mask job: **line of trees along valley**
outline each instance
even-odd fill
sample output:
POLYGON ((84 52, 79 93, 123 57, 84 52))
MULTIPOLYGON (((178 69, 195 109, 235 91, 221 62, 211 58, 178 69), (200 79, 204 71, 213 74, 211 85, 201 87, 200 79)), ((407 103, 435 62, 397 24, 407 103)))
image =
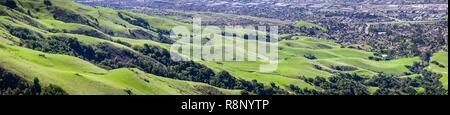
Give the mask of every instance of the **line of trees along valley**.
POLYGON ((299 95, 371 95, 368 89, 369 87, 378 88, 372 94, 373 95, 448 95, 448 90, 444 88, 443 84, 439 80, 443 77, 442 74, 435 73, 425 69, 428 66, 423 63, 416 62, 411 66, 406 66, 411 72, 419 75, 415 77, 408 77, 404 78, 397 76, 388 75, 381 73, 377 75, 370 78, 365 78, 355 74, 343 73, 339 73, 336 75, 327 79, 323 77, 309 78, 303 77, 299 77, 308 83, 317 87, 322 90, 304 88, 300 88, 290 84, 290 90, 299 95), (423 88, 423 91, 418 91, 417 87, 418 88, 423 88))
MULTIPOLYGON (((75 37, 64 35, 50 35, 47 37, 31 30, 13 31, 18 29, 10 28, 10 33, 15 36, 22 38, 21 43, 16 43, 20 46, 47 53, 68 55, 80 58, 95 64, 100 67, 108 70, 122 68, 137 68, 142 70, 145 72, 160 76, 182 80, 185 80, 205 83, 222 88, 233 89, 244 89, 243 94, 271 95, 276 94, 288 94, 288 92, 276 86, 265 86, 261 83, 258 83, 256 80, 252 81, 247 81, 235 78, 227 72, 223 71, 216 74, 213 70, 201 64, 190 61, 184 62, 176 62, 171 60, 169 51, 161 47, 147 44, 133 47, 136 52, 128 49, 116 47, 112 44, 105 42, 92 45, 88 45, 79 41, 75 37)), ((111 41, 118 42, 113 40, 111 41)))

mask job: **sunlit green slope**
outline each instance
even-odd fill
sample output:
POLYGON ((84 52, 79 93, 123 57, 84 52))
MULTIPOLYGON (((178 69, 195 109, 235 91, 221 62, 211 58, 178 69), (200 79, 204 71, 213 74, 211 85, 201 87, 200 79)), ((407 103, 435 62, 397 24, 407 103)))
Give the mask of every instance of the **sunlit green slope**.
POLYGON ((131 91, 132 94, 141 95, 178 95, 182 94, 187 95, 210 94, 239 94, 240 91, 226 90, 213 87, 206 84, 183 81, 170 79, 148 74, 137 69, 127 68, 118 69, 107 71, 80 59, 65 55, 49 54, 35 51, 15 46, 0 43, 0 67, 4 68, 22 76, 29 80, 35 79, 35 77, 40 79, 40 81, 47 84, 50 83, 60 86, 68 93, 78 95, 84 94, 93 95, 125 95, 127 90, 131 91))

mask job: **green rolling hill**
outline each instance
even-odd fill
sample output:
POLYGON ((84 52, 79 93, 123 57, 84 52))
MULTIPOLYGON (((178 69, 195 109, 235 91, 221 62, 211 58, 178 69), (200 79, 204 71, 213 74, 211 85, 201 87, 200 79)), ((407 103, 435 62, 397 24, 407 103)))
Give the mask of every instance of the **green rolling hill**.
POLYGON ((81 59, 65 55, 51 54, 44 53, 20 47, 3 44, 0 44, 1 60, 2 67, 24 77, 25 79, 30 80, 36 77, 44 84, 54 84, 59 86, 65 90, 68 94, 79 95, 85 94, 94 95, 108 95, 113 94, 124 95, 127 93, 123 90, 130 90, 133 94, 142 95, 180 95, 217 94, 239 94, 239 91, 221 89, 210 86, 206 84, 176 80, 145 73, 138 69, 132 68, 125 68, 110 70, 103 69, 81 59))
MULTIPOLYGON (((68 94, 77 95, 225 95, 254 94, 294 94, 293 87, 313 89, 320 91, 325 89, 307 81, 302 78, 333 77, 340 73, 355 74, 370 79, 380 73, 386 74, 398 77, 412 77, 418 74, 406 75, 410 71, 406 66, 421 61, 419 57, 403 58, 386 61, 377 61, 368 59, 375 56, 373 52, 367 52, 360 50, 342 47, 332 41, 300 36, 295 36, 299 40, 287 40, 279 42, 279 62, 277 70, 273 72, 258 72, 261 61, 251 62, 209 62, 205 61, 193 62, 173 62, 167 55, 170 45, 176 40, 169 37, 170 28, 179 25, 193 28, 187 24, 162 18, 99 7, 84 6, 67 0, 1 0, 0 5, 0 68, 5 72, 31 84, 36 77, 43 86, 56 86, 68 94)), ((438 62, 446 67, 440 67, 436 64, 431 64, 427 69, 444 75, 439 81, 448 89, 448 52, 435 53, 431 60, 438 62)), ((0 91, 15 88, 22 89, 18 86, 6 84, 10 82, 1 82, 4 78, 0 78, 0 84, 5 83, 0 91)), ((363 86, 373 94, 380 88, 375 86, 363 86)), ((249 54, 246 47, 237 47, 237 53, 249 54)), ((310 26, 320 28, 315 25, 304 23, 297 26, 310 26)), ((23 83, 14 80, 10 83, 19 84, 23 83)), ((237 32, 245 32, 245 30, 233 30, 237 32)), ((421 89, 422 87, 417 86, 413 88, 421 89)), ((217 47, 225 44, 216 44, 217 47)))
MULTIPOLYGON (((0 67, 25 79, 30 82, 35 78, 39 79, 41 83, 45 85, 52 84, 59 86, 69 94, 80 95, 86 94, 91 95, 126 95, 129 90, 131 94, 144 95, 204 95, 208 94, 225 95, 240 94, 240 90, 228 90, 219 88, 206 84, 172 79, 162 77, 144 72, 136 68, 122 68, 106 70, 82 59, 73 56, 65 55, 44 53, 21 47, 26 38, 41 39, 48 37, 61 36, 65 36, 65 38, 76 38, 76 40, 88 46, 103 43, 112 44, 113 47, 122 48, 133 52, 137 52, 126 46, 113 41, 111 36, 126 37, 137 39, 144 39, 148 40, 147 36, 160 36, 154 31, 168 31, 173 24, 184 25, 180 23, 158 18, 103 8, 94 8, 81 5, 65 0, 51 0, 51 6, 44 6, 44 0, 33 0, 29 1, 15 0, 9 0, 7 1, 1 1, 0 32, 2 33, 0 37, 0 49, 1 54, 0 67), (123 15, 132 15, 127 18, 132 18, 132 16, 140 17, 153 27, 142 27, 138 24, 133 25, 133 19, 125 20, 118 16, 119 12, 123 15), (59 12, 63 12, 73 19, 58 19, 59 12), (21 36, 19 32, 29 34, 21 36)), ((161 34, 161 37, 152 37, 155 38, 165 38, 161 34)), ((47 51, 42 49, 37 49, 41 51, 47 51)), ((57 53, 57 51, 49 53, 57 53)))

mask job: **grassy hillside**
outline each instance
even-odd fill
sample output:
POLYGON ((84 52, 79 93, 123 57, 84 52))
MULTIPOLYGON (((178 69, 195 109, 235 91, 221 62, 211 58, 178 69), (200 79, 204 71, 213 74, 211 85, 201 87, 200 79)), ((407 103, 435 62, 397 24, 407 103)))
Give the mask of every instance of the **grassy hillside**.
POLYGON ((75 3, 68 0, 51 0, 51 5, 43 4, 44 0, 7 0, 3 2, 12 1, 19 5, 11 6, 0 6, 2 14, 18 19, 21 19, 25 22, 30 22, 29 25, 48 30, 52 32, 59 32, 81 34, 81 33, 90 34, 90 36, 106 39, 110 36, 123 37, 138 39, 149 39, 160 42, 170 42, 170 40, 163 40, 168 39, 165 33, 168 33, 173 26, 182 25, 188 26, 186 24, 173 21, 162 18, 155 17, 123 11, 112 10, 107 8, 86 6, 75 3), (16 10, 7 10, 11 8, 16 10))
POLYGON ((0 61, 1 67, 14 72, 22 76, 28 80, 31 80, 36 77, 40 79, 42 83, 47 84, 51 83, 62 87, 67 93, 75 95, 87 94, 92 95, 107 95, 114 94, 125 95, 127 90, 131 91, 132 94, 141 95, 179 95, 220 94, 238 94, 241 92, 237 90, 226 90, 213 87, 205 84, 169 79, 145 73, 140 70, 131 68, 130 69, 126 68, 111 70, 105 70, 83 60, 69 56, 64 55, 50 54, 35 51, 15 46, 7 45, 0 42, 0 61))
POLYGON ((438 65, 434 63, 431 63, 429 67, 433 72, 436 72, 441 74, 444 76, 439 80, 443 83, 444 87, 444 88, 448 89, 448 52, 441 52, 439 53, 435 53, 431 58, 431 62, 435 61, 438 62, 439 65, 438 65), (440 65, 444 65, 440 67, 439 64, 440 65))
MULTIPOLYGON (((232 89, 243 89, 252 94, 284 94, 293 93, 294 87, 322 90, 324 89, 307 81, 303 78, 311 79, 318 77, 330 78, 342 73, 354 74, 369 79, 379 73, 384 73, 390 75, 411 77, 416 75, 405 75, 406 72, 411 72, 404 66, 411 65, 416 61, 421 62, 418 57, 397 59, 388 61, 380 61, 370 60, 369 57, 377 57, 371 52, 367 52, 355 49, 345 48, 331 41, 308 37, 294 36, 299 40, 287 40, 279 42, 279 61, 277 69, 273 72, 259 72, 260 65, 268 62, 259 61, 246 61, 238 62, 234 61, 212 62, 208 61, 190 62, 175 62, 170 59, 169 49, 171 48, 171 43, 178 39, 168 37, 171 28, 178 25, 191 27, 187 24, 156 17, 99 7, 91 7, 82 5, 65 0, 53 0, 49 3, 45 3, 44 0, 8 0, 0 2, 0 67, 19 75, 30 82, 37 77, 43 84, 53 84, 60 87, 70 94, 115 94, 119 95, 134 94, 142 95, 147 94, 186 94, 190 95, 201 94, 241 94, 241 90, 228 90, 232 89)), ((448 89, 448 53, 437 53, 431 59, 442 64, 445 68, 439 67, 439 65, 431 65, 429 69, 445 75, 441 80, 448 89)), ((254 55, 258 53, 250 51, 245 46, 236 48, 235 54, 254 55)), ((301 22, 297 26, 315 27, 327 32, 326 29, 311 23, 301 22)), ((232 31, 239 35, 243 35, 252 31, 245 29, 236 29, 232 31)), ((366 88, 373 94, 378 91, 378 87, 371 86, 366 88)), ((215 47, 224 47, 226 44, 214 44, 215 47)), ((254 42, 250 40, 244 40, 245 43, 254 42)), ((273 45, 271 42, 262 44, 273 45)), ((232 40, 228 36, 226 40, 232 40)), ((230 52, 223 52, 229 54, 234 54, 230 52)), ((196 48, 201 47, 193 44, 196 48)))

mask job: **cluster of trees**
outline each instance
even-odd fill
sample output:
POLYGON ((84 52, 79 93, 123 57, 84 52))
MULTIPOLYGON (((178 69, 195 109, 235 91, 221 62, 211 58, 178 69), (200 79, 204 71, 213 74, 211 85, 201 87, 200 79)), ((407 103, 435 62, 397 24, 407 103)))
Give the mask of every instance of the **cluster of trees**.
POLYGON ((64 54, 82 58, 89 60, 95 60, 99 56, 93 55, 96 53, 94 48, 90 46, 87 46, 82 43, 78 42, 76 38, 69 37, 65 36, 51 36, 47 38, 34 39, 36 38, 30 37, 22 37, 23 39, 21 43, 19 43, 19 47, 20 46, 32 49, 39 51, 56 54, 64 54))
MULTIPOLYGON (((309 78, 301 77, 304 81, 319 88, 323 90, 318 94, 327 95, 370 95, 370 93, 367 89, 366 86, 359 82, 360 81, 364 79, 356 74, 340 73, 335 76, 329 77, 327 81, 327 79, 323 77, 309 78)), ((313 93, 318 92, 319 91, 309 91, 313 93)))
POLYGON ((112 40, 113 42, 118 43, 124 45, 128 47, 131 47, 132 45, 126 42, 124 42, 119 39, 115 40, 112 40))
POLYGON ((443 77, 442 74, 436 73, 433 72, 426 69, 425 69, 428 65, 425 63, 413 62, 415 63, 411 66, 406 66, 410 71, 416 74, 418 74, 421 76, 418 76, 414 79, 412 80, 416 80, 417 78, 419 86, 425 89, 425 93, 424 91, 423 94, 430 95, 448 95, 448 90, 443 88, 443 85, 441 81, 440 83, 440 79, 443 77))
POLYGON ((48 6, 51 6, 52 4, 50 0, 44 0, 44 4, 48 6))
POLYGON ((322 91, 317 91, 316 89, 304 88, 299 88, 299 87, 292 84, 288 87, 297 95, 324 95, 322 91))
POLYGON ((323 68, 322 66, 318 65, 314 65, 314 68, 318 70, 325 71, 329 73, 334 74, 339 73, 337 71, 329 69, 323 68))
POLYGON ((54 19, 62 21, 66 23, 76 23, 90 26, 94 28, 101 28, 97 19, 91 16, 84 16, 81 14, 73 10, 69 10, 61 7, 56 6, 52 6, 47 8, 52 14, 54 19))
POLYGON ((172 78, 191 81, 207 83, 211 85, 223 88, 232 89, 244 89, 243 95, 244 94, 251 92, 252 94, 265 95, 282 94, 286 94, 287 92, 276 86, 270 86, 272 87, 265 86, 261 83, 258 83, 255 79, 251 82, 244 80, 235 78, 226 71, 222 71, 216 74, 212 70, 205 66, 201 64, 196 63, 192 61, 174 61, 171 59, 171 55, 169 51, 161 47, 147 44, 142 45, 144 46, 136 46, 132 48, 135 50, 141 52, 141 53, 150 57, 164 64, 170 71, 167 72, 165 76, 172 78))
POLYGON ((213 78, 212 79, 210 84, 214 86, 222 87, 232 89, 243 89, 242 95, 254 94, 259 95, 286 95, 290 93, 282 89, 274 83, 271 83, 270 86, 264 86, 264 84, 260 83, 259 84, 257 80, 248 81, 241 79, 237 79, 232 76, 227 72, 225 71, 221 71, 213 78))
POLYGON ((439 66, 441 68, 445 68, 447 66, 440 64, 440 63, 436 61, 432 61, 431 63, 432 63, 439 66))
POLYGON ((381 53, 376 52, 375 54, 374 52, 374 56, 369 56, 368 58, 369 60, 382 61, 387 61, 391 60, 396 59, 396 57, 392 55, 383 56, 381 53))
POLYGON ((404 78, 400 78, 397 76, 389 76, 382 74, 373 77, 364 84, 371 86, 380 88, 373 94, 378 95, 448 95, 448 90, 443 88, 443 84, 439 81, 442 77, 442 74, 435 73, 430 71, 425 68, 430 65, 428 63, 432 54, 429 52, 424 52, 421 56, 422 63, 414 62, 413 65, 409 65, 405 66, 412 72, 405 75, 411 75, 413 73, 419 75, 412 78, 410 77, 404 78), (425 92, 418 92, 415 88, 423 88, 425 92))
POLYGON ((383 58, 379 57, 369 56, 368 59, 371 60, 380 61, 385 60, 383 58))
POLYGON ((9 73, 6 69, 0 68, 0 95, 67 95, 67 94, 63 89, 58 86, 51 84, 47 86, 42 86, 40 83, 38 78, 35 78, 32 83, 26 80, 25 80, 19 76, 10 72, 9 73))
POLYGON ((339 70, 340 71, 353 71, 358 70, 358 68, 351 66, 338 65, 334 66, 336 65, 331 65, 330 68, 332 69, 328 69, 321 67, 323 66, 318 65, 314 65, 315 69, 328 72, 328 73, 337 74, 339 70))
MULTIPOLYGON (((444 89, 442 84, 439 80, 442 76, 441 74, 437 74, 424 69, 420 69, 420 67, 414 67, 413 65, 412 69, 416 69, 413 73, 421 74, 413 78, 408 77, 406 78, 401 78, 398 76, 387 75, 382 73, 377 75, 370 78, 365 78, 360 76, 356 74, 340 73, 335 76, 331 77, 327 79, 322 77, 311 78, 299 77, 306 82, 310 84, 319 88, 319 90, 306 88, 299 88, 293 85, 290 86, 290 89, 294 92, 299 95, 369 95, 371 94, 368 90, 369 87, 375 87, 379 88, 372 95, 448 95, 448 90, 444 89), (419 88, 423 88, 425 91, 418 91, 419 88)), ((420 65, 419 63, 416 63, 415 66, 420 65)))
POLYGON ((132 17, 130 16, 126 13, 122 12, 118 12, 118 16, 122 19, 130 23, 131 24, 145 28, 151 30, 150 25, 148 22, 141 18, 137 17, 132 17))
POLYGON ((358 68, 350 66, 338 66, 340 65, 336 66, 331 65, 331 68, 336 70, 343 71, 353 71, 358 70, 358 68))
POLYGON ((25 9, 24 11, 21 1, 17 0, 2 0, 1 2, 0 0, 0 5, 3 5, 8 7, 12 9, 14 9, 20 12, 25 13, 25 9))
MULTIPOLYGON (((322 77, 310 78, 300 77, 301 79, 310 84, 319 88, 320 90, 311 89, 305 88, 299 88, 293 85, 290 86, 290 89, 297 94, 302 95, 371 95, 368 91, 368 87, 374 87, 379 88, 372 95, 448 95, 448 90, 444 89, 443 85, 440 81, 442 74, 435 73, 426 69, 426 67, 430 65, 426 62, 430 62, 431 53, 426 53, 421 56, 422 63, 414 62, 412 66, 408 65, 406 66, 410 71, 411 73, 407 72, 404 74, 408 75, 417 74, 417 76, 413 77, 402 77, 398 76, 388 75, 381 73, 375 76, 368 78, 362 77, 356 74, 343 73, 339 73, 336 75, 327 79, 322 77), (423 89, 423 91, 418 91, 418 89, 423 89)), ((437 61, 432 61, 433 64, 440 65, 437 61)))
POLYGON ((317 59, 317 57, 311 54, 307 54, 303 56, 308 59, 313 60, 317 59))

